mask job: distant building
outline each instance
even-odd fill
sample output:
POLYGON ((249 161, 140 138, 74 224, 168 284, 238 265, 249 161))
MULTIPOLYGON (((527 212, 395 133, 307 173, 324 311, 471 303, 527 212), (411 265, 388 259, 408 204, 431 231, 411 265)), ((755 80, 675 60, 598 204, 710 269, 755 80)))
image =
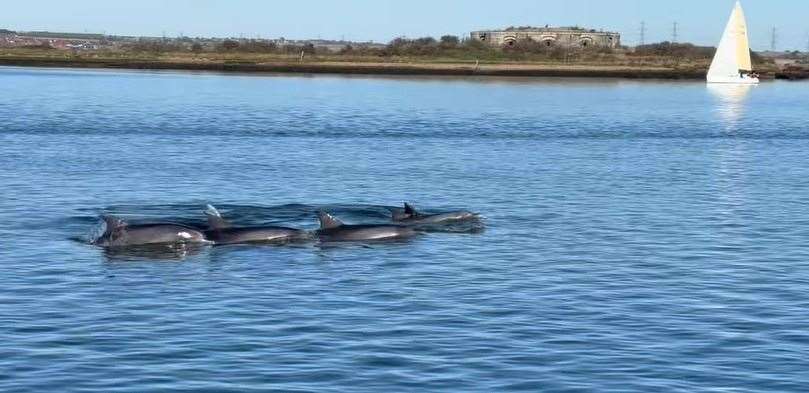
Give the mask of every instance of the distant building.
POLYGON ((607 32, 575 27, 547 27, 542 28, 532 27, 513 27, 503 30, 495 30, 475 31, 471 33, 471 38, 494 47, 506 47, 513 46, 519 41, 529 39, 543 44, 549 47, 577 47, 616 48, 620 46, 620 33, 607 32))

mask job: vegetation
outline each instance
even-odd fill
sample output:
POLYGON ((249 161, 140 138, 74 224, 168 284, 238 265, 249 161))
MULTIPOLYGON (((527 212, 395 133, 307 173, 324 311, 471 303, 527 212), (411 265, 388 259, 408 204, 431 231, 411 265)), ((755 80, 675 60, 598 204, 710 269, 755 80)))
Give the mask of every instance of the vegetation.
POLYGON ((713 47, 706 47, 698 46, 688 43, 675 43, 665 42, 657 43, 639 46, 635 48, 634 55, 639 56, 652 56, 671 57, 683 59, 700 60, 711 59, 714 55, 716 49, 713 47))
POLYGON ((135 42, 124 46, 123 49, 127 51, 138 52, 146 52, 158 54, 168 52, 176 52, 183 51, 183 46, 178 43, 160 40, 146 39, 142 38, 135 42))
POLYGON ((809 63, 809 52, 803 52, 795 50, 793 51, 789 51, 785 52, 783 58, 791 60, 796 60, 800 63, 809 63))
POLYGON ((29 49, 48 50, 52 50, 54 49, 49 42, 43 42, 39 44, 33 44, 24 46, 24 48, 29 49))
MULTIPOLYGON (((475 39, 465 39, 452 35, 445 35, 439 38, 429 37, 411 38, 399 37, 384 45, 330 43, 320 44, 281 41, 242 39, 212 40, 186 37, 169 39, 153 38, 108 41, 97 50, 44 50, 50 47, 0 49, 0 58, 29 59, 58 59, 62 61, 101 61, 183 64, 198 66, 222 64, 261 65, 298 63, 330 65, 380 67, 385 66, 464 67, 476 69, 497 66, 515 69, 522 67, 537 68, 576 69, 642 69, 667 70, 674 75, 698 75, 707 69, 715 49, 686 43, 661 42, 632 48, 569 47, 524 38, 507 47, 495 48, 475 39)), ((765 72, 775 68, 771 61, 754 54, 753 58, 756 68, 765 72)))
MULTIPOLYGON (((373 45, 351 44, 340 48, 338 43, 329 48, 308 43, 286 44, 282 41, 243 39, 205 40, 186 37, 170 39, 164 38, 143 38, 125 41, 102 41, 102 49, 92 52, 82 51, 81 56, 146 57, 203 57, 207 59, 223 58, 232 61, 237 61, 260 58, 283 58, 312 61, 322 60, 356 62, 474 62, 487 64, 504 62, 509 63, 551 63, 597 65, 660 66, 672 67, 689 66, 700 67, 708 63, 713 55, 714 48, 697 46, 690 44, 665 42, 641 46, 634 49, 624 48, 574 47, 560 46, 524 38, 504 48, 495 48, 473 39, 465 39, 452 35, 444 35, 438 39, 431 37, 410 38, 400 37, 393 40, 386 45, 373 45)), ((529 27, 511 27, 516 30, 529 27)))

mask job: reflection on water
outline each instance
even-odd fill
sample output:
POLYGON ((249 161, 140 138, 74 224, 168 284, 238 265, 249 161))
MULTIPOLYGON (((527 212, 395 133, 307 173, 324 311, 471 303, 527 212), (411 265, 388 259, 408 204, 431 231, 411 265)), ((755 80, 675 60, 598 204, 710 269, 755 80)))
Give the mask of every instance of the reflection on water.
POLYGON ((716 213, 716 223, 730 228, 736 223, 740 221, 739 214, 744 208, 748 195, 748 189, 746 185, 750 182, 748 174, 750 167, 747 161, 751 154, 748 148, 748 140, 729 140, 717 146, 714 152, 715 161, 716 213))
POLYGON ((717 84, 707 84, 708 88, 711 93, 716 99, 717 104, 715 111, 726 124, 726 130, 730 131, 738 125, 739 121, 744 115, 747 109, 747 100, 754 85, 717 84))

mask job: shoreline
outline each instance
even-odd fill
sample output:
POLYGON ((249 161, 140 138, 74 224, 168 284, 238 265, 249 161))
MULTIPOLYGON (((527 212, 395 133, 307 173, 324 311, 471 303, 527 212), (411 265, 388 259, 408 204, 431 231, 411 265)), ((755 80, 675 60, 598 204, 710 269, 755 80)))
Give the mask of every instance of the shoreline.
POLYGON ((298 62, 282 61, 257 63, 253 62, 209 62, 115 59, 71 59, 20 57, 9 57, 0 57, 0 66, 21 66, 25 67, 154 70, 203 71, 242 73, 271 74, 286 73, 311 74, 376 75, 407 76, 482 76, 505 77, 569 77, 592 78, 645 79, 696 80, 704 79, 705 72, 701 70, 658 67, 609 66, 589 65, 551 65, 526 63, 504 64, 483 64, 479 65, 460 63, 381 63, 322 61, 298 62))
MULTIPOLYGON (((707 70, 698 67, 676 68, 657 66, 602 65, 551 64, 525 63, 473 64, 458 62, 435 63, 427 62, 368 62, 346 61, 273 61, 263 62, 241 61, 193 61, 93 58, 89 59, 12 56, 0 56, 0 66, 10 66, 56 68, 203 71, 256 74, 314 74, 404 76, 434 76, 533 77, 590 78, 639 79, 688 80, 704 80, 707 70)), ((761 80, 809 80, 809 68, 766 71, 762 73, 761 80)))

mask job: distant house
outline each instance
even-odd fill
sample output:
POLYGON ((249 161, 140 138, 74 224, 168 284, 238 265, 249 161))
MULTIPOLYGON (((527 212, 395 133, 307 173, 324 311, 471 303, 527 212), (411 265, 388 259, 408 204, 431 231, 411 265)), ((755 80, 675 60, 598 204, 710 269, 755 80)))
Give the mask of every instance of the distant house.
POLYGON ((0 29, 0 47, 5 47, 13 45, 14 42, 15 32, 8 30, 4 29, 0 29))
POLYGON ((5 44, 8 46, 17 47, 40 46, 45 46, 56 49, 89 50, 98 48, 101 42, 105 39, 105 35, 97 34, 75 33, 41 32, 21 32, 15 34, 13 42, 5 44))
POLYGON ((512 27, 502 30, 491 30, 475 31, 471 33, 471 39, 479 41, 493 47, 505 47, 514 46, 517 42, 528 39, 541 43, 549 47, 577 47, 616 48, 620 46, 620 34, 615 32, 608 32, 576 27, 546 27, 542 28, 534 27, 512 27))

